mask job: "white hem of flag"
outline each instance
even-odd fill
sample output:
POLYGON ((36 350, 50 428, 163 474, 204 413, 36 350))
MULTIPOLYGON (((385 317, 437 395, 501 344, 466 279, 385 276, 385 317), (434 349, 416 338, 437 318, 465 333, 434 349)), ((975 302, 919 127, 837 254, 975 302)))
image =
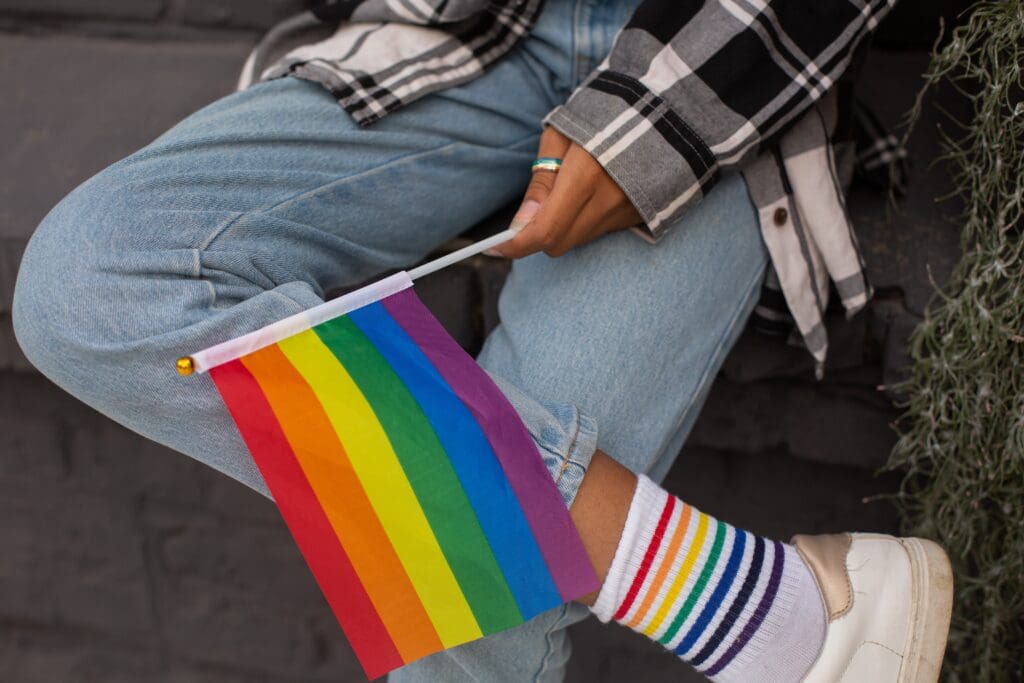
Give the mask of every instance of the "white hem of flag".
POLYGON ((204 373, 213 368, 274 344, 301 332, 397 293, 412 286, 413 282, 404 270, 381 280, 241 336, 207 348, 191 355, 194 372, 204 373))

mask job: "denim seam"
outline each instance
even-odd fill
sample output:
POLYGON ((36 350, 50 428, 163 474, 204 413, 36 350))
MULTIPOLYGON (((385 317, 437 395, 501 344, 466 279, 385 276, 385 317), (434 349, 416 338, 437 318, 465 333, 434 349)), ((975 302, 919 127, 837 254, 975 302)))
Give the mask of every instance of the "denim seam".
POLYGON ((561 614, 545 632, 545 642, 546 648, 537 670, 532 678, 532 682, 536 683, 549 668, 550 659, 554 652, 554 645, 552 639, 552 635, 557 631, 563 630, 570 605, 570 603, 565 603, 560 608, 561 614))
POLYGON ((275 295, 282 299, 295 305, 297 312, 301 312, 307 309, 305 305, 277 289, 271 289, 264 292, 275 295))
POLYGON ((564 458, 559 468, 555 480, 556 486, 560 483, 564 474, 570 463, 569 458, 564 458))
MULTIPOLYGON (((535 439, 536 445, 557 459, 559 463, 559 479, 554 479, 557 485, 561 477, 561 473, 567 467, 569 460, 568 451, 562 448, 557 444, 551 444, 541 440, 543 437, 538 435, 535 439)), ((578 429, 574 426, 572 440, 575 441, 575 435, 578 429)))
POLYGON ((460 143, 451 142, 431 149, 402 155, 390 160, 383 165, 368 169, 340 178, 335 178, 312 188, 305 189, 281 200, 269 206, 253 210, 241 212, 223 225, 216 228, 203 241, 199 247, 199 251, 204 251, 222 238, 242 219, 251 216, 272 211, 290 202, 309 194, 314 194, 336 183, 344 182, 364 176, 386 168, 396 163, 418 156, 437 152, 460 143))
POLYGON ((576 2, 573 11, 573 27, 571 40, 570 59, 571 67, 570 76, 571 90, 578 88, 583 77, 579 68, 580 44, 580 34, 582 27, 583 2, 576 2))
POLYGON ((566 467, 571 464, 579 467, 586 472, 596 450, 597 436, 597 422, 592 418, 580 413, 576 422, 576 428, 571 445, 567 452, 566 467), (581 454, 582 445, 579 438, 582 433, 592 437, 586 440, 589 452, 581 454))
MULTIPOLYGON (((198 249, 203 252, 208 249, 215 243, 223 239, 240 220, 251 216, 273 211, 289 203, 308 195, 314 195, 329 187, 345 183, 386 170, 395 164, 427 155, 436 153, 465 143, 461 141, 454 141, 425 150, 405 154, 389 160, 384 164, 339 178, 332 179, 313 188, 309 188, 283 199, 269 206, 258 209, 242 212, 223 225, 218 227, 204 239, 198 249)), ((532 138, 536 137, 539 133, 535 132, 516 139, 496 149, 507 149, 515 147, 532 138)))
MULTIPOLYGON (((228 308, 217 308, 217 292, 212 282, 208 279, 202 277, 201 265, 200 270, 195 275, 196 279, 201 279, 206 285, 209 291, 209 298, 208 309, 219 311, 228 310, 228 308)), ((260 294, 269 294, 274 295, 294 305, 297 313, 306 310, 307 306, 284 293, 275 287, 275 288, 263 290, 260 294)), ((193 250, 197 256, 197 261, 201 254, 200 250, 197 249, 193 250)))
MULTIPOLYGON (((570 445, 575 442, 575 436, 578 432, 579 428, 579 410, 574 406, 568 406, 573 410, 573 416, 569 425, 558 424, 558 430, 562 436, 550 438, 547 431, 543 429, 537 430, 536 434, 531 433, 539 447, 547 451, 559 459, 565 458, 569 452, 569 448, 564 446, 566 439, 565 435, 571 434, 570 441, 570 445)), ((558 420, 551 416, 557 424, 558 420)))
POLYGON ((570 406, 573 410, 573 416, 569 425, 559 425, 559 431, 563 435, 555 439, 548 438, 546 430, 539 430, 534 437, 537 445, 561 460, 567 460, 574 446, 580 429, 580 417, 578 409, 574 406, 570 406))
POLYGON ((596 421, 584 415, 577 408, 573 426, 572 434, 568 448, 564 450, 564 455, 560 454, 557 456, 562 459, 554 482, 565 499, 566 495, 561 486, 563 477, 569 470, 571 465, 579 469, 578 481, 568 483, 574 487, 566 503, 570 507, 579 491, 579 487, 588 469, 596 448, 597 438, 597 428, 596 421), (581 449, 589 447, 589 452, 583 453, 581 449), (580 435, 586 435, 586 439, 580 439, 580 435))
POLYGON ((192 275, 195 279, 200 280, 204 283, 209 291, 209 304, 207 308, 214 309, 216 305, 217 297, 216 289, 211 281, 207 278, 202 278, 202 254, 201 249, 191 249, 193 256, 193 264, 192 275))
MULTIPOLYGON (((403 155, 392 159, 380 166, 326 182, 313 188, 307 189, 266 207, 240 213, 223 225, 214 229, 195 250, 196 258, 196 279, 202 278, 202 254, 214 244, 226 238, 232 229, 244 218, 273 211, 288 203, 305 196, 318 193, 329 187, 354 180, 386 169, 394 164, 428 154, 433 154, 464 143, 460 141, 454 141, 430 149, 403 155)), ((514 148, 539 135, 535 132, 516 139, 497 148, 502 150, 514 148)), ((214 308, 217 300, 216 288, 206 279, 210 292, 209 308, 214 308)), ((289 297, 285 297, 290 301, 295 302, 289 297)))
POLYGON ((554 484, 559 485, 564 474, 572 462, 572 455, 575 449, 580 431, 580 425, 579 414, 574 421, 574 428, 571 440, 568 447, 565 452, 565 455, 559 456, 563 459, 558 470, 557 476, 554 484))
MULTIPOLYGON (((553 644, 551 636, 555 629, 552 627, 545 632, 545 651, 540 660, 538 668, 532 677, 532 681, 536 683, 547 668, 549 659, 553 651, 553 644)), ((562 604, 561 608, 563 615, 567 607, 562 604)), ((557 625, 561 620, 561 615, 555 622, 557 625)))

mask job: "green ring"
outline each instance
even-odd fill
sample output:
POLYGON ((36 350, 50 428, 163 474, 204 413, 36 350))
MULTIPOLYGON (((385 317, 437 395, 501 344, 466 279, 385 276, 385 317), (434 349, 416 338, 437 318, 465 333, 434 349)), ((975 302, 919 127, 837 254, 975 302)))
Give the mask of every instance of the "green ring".
POLYGON ((557 171, 562 164, 562 159, 551 157, 542 157, 536 159, 531 166, 531 170, 546 170, 557 171))

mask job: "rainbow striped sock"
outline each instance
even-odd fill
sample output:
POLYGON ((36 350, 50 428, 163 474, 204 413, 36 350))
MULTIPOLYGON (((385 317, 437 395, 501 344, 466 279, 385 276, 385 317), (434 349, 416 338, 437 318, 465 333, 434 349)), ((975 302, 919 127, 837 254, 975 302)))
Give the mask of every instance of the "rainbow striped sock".
POLYGON ((608 574, 592 610, 603 622, 614 620, 657 641, 715 681, 755 683, 762 681, 799 681, 817 658, 824 639, 826 624, 824 606, 814 578, 792 546, 762 538, 712 518, 664 491, 647 477, 640 475, 625 527, 608 574))

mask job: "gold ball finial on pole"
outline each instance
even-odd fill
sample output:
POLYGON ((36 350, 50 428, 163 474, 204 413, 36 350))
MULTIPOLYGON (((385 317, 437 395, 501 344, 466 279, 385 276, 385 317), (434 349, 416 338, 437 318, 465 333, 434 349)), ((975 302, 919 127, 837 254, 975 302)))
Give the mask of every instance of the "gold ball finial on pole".
POLYGON ((176 369, 179 374, 183 376, 187 376, 193 374, 194 370, 194 363, 192 357, 185 356, 176 360, 176 369))

